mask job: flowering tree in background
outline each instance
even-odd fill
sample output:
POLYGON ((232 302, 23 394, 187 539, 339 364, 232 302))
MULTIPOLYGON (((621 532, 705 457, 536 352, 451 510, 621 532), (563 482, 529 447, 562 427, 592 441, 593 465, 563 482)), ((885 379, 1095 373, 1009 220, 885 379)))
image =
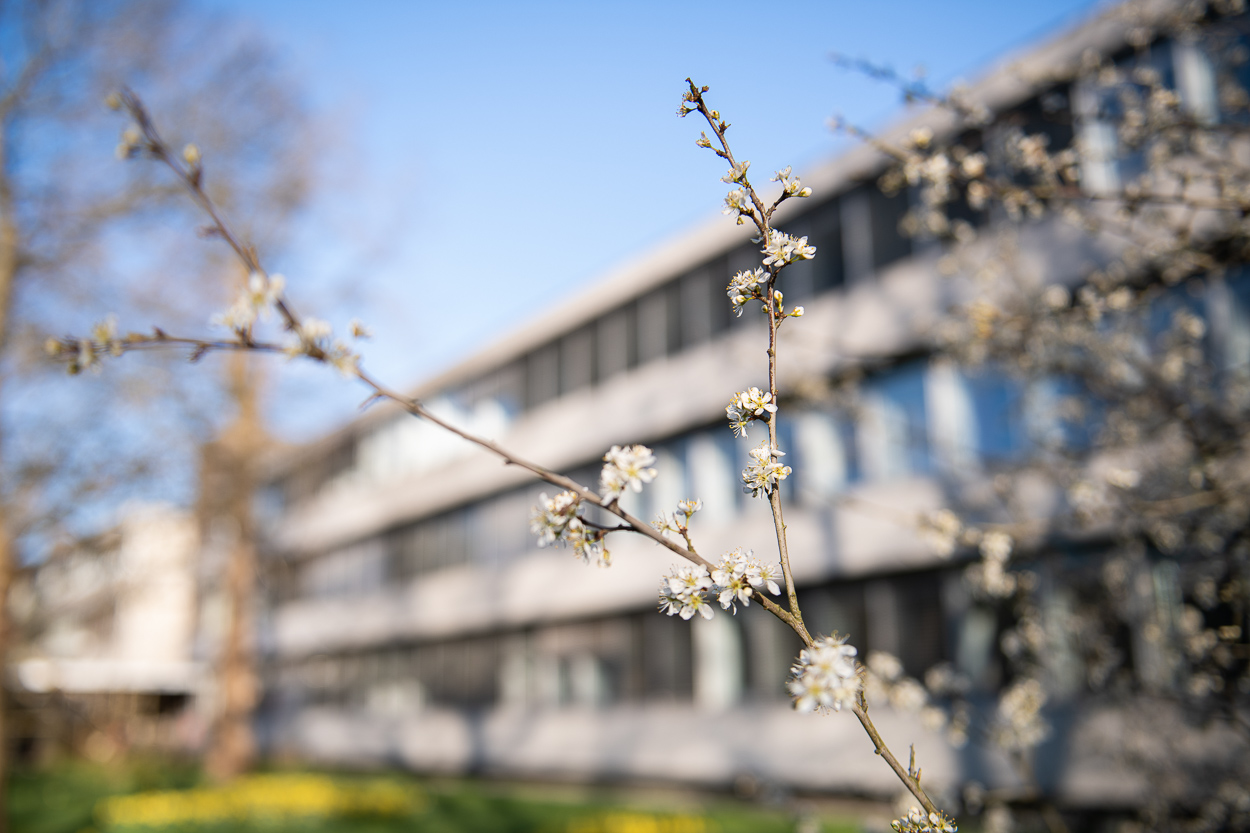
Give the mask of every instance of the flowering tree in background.
POLYGON ((927 347, 968 377, 1000 376, 1017 392, 1015 420, 1030 429, 1019 451, 975 474, 981 488, 970 488, 966 472, 950 472, 947 508, 912 519, 918 531, 943 556, 972 558, 964 576, 978 606, 1006 625, 999 643, 1002 685, 996 707, 977 710, 966 696, 967 682, 940 666, 920 686, 887 657, 869 657, 870 687, 906 707, 933 712, 960 744, 971 739, 1006 751, 1019 773, 1021 789, 998 794, 968 793, 969 803, 992 808, 986 823, 1003 830, 1021 810, 1036 811, 1053 831, 1064 826, 1034 769, 1034 752, 1051 734, 1046 702, 1080 700, 1114 710, 1119 732, 1100 740, 1108 761, 1142 777, 1147 799, 1139 821, 1155 829, 1245 829, 1250 816, 1250 647, 1246 632, 1250 593, 1250 356, 1238 339, 1250 246, 1250 122, 1245 9, 1236 1, 1156 9, 1133 3, 1111 11, 1128 29, 1128 55, 1088 55, 1056 76, 1032 122, 1002 121, 958 91, 943 96, 870 64, 857 67, 899 85, 908 99, 927 101, 947 119, 941 132, 919 127, 902 139, 882 139, 845 124, 839 128, 874 144, 892 163, 878 184, 890 194, 906 189, 914 196, 903 230, 943 247, 938 265, 955 300, 947 318, 928 334, 927 347), (1029 254, 1075 228, 1084 262, 1060 274, 1029 254), (1174 66, 1192 62, 1187 81, 1161 69, 1159 36, 1170 37, 1174 66))

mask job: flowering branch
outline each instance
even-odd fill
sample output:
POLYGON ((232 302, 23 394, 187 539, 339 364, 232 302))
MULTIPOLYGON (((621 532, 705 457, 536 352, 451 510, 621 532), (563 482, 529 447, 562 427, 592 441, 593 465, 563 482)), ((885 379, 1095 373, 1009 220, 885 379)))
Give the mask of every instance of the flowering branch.
POLYGON ((762 268, 734 276, 726 290, 738 315, 749 299, 759 300, 768 318, 768 390, 765 394, 754 388, 736 395, 725 411, 736 434, 745 435, 750 420, 763 419, 769 431, 768 442, 750 451, 753 461, 743 473, 744 489, 758 496, 762 491, 768 497, 788 600, 790 618, 785 620, 807 646, 794 669, 790 687, 800 711, 821 707, 839 709, 845 701, 867 731, 875 750, 922 805, 926 814, 949 825, 920 785, 919 774, 902 765, 890 751, 869 716, 854 658, 856 650, 845 643, 845 637, 812 638, 804 624, 791 567, 779 482, 791 473, 777 459, 785 454, 778 448, 777 409, 777 333, 784 319, 802 316, 802 306, 785 313, 782 293, 774 287, 781 270, 790 263, 813 258, 816 248, 807 245, 807 238, 795 238, 771 228, 772 213, 786 198, 811 196, 811 188, 803 188, 787 167, 773 178, 782 183, 783 193, 768 207, 758 195, 747 174, 749 161, 737 162, 725 135, 729 125, 702 98, 709 88, 687 79, 688 88, 677 114, 683 117, 696 110, 705 118, 720 147, 716 148, 704 133, 696 144, 712 151, 731 165, 723 181, 740 186, 726 197, 726 214, 735 214, 740 225, 746 217, 757 227, 765 256, 762 268))
MULTIPOLYGON (((769 380, 767 393, 754 389, 737 395, 727 410, 736 432, 745 435, 748 422, 760 419, 768 425, 768 439, 751 452, 752 462, 743 473, 744 491, 768 497, 789 609, 769 600, 763 591, 780 594, 773 568, 756 560, 750 551, 734 550, 713 564, 698 553, 688 530, 691 517, 702 506, 699 501, 681 501, 677 514, 650 526, 624 509, 619 500, 626 491, 639 491, 656 476, 654 455, 645 446, 614 447, 605 454, 599 492, 513 453, 494 441, 468 432, 428 410, 422 402, 392 389, 362 369, 359 355, 333 336, 329 324, 299 315, 284 295, 286 281, 265 271, 254 248, 242 242, 203 187, 204 173, 199 149, 189 144, 179 158, 163 141, 141 101, 129 90, 110 97, 109 106, 127 111, 134 121, 118 150, 122 159, 143 155, 167 165, 211 221, 204 234, 224 239, 249 274, 239 299, 214 322, 233 331, 233 339, 202 339, 170 335, 162 330, 119 337, 111 320, 97 327, 90 338, 49 339, 47 352, 66 361, 71 372, 97 367, 101 357, 157 347, 188 347, 193 361, 213 351, 245 350, 285 354, 332 365, 371 390, 369 401, 386 398, 414 416, 427 421, 564 490, 535 509, 532 525, 541 545, 557 542, 572 545, 579 556, 608 564, 605 536, 621 531, 642 534, 690 563, 666 577, 661 589, 661 610, 689 619, 696 613, 710 619, 713 611, 704 594, 711 590, 726 611, 754 600, 794 630, 805 645, 789 685, 799 709, 850 707, 867 731, 875 749, 933 818, 943 818, 919 784, 919 772, 904 768, 887 748, 868 715, 855 649, 837 635, 814 640, 804 625, 793 580, 779 485, 792 471, 779 462, 777 419, 777 332, 784 319, 802 316, 801 306, 785 311, 783 295, 775 286, 780 271, 789 263, 812 258, 816 248, 770 227, 771 216, 785 199, 810 196, 788 167, 774 177, 783 191, 770 205, 762 200, 747 176, 748 162, 737 163, 724 136, 729 125, 703 103, 702 92, 690 80, 681 114, 697 110, 706 118, 721 148, 714 151, 731 165, 725 181, 738 186, 726 199, 727 212, 754 222, 765 257, 761 268, 735 276, 726 290, 739 313, 748 300, 760 300, 769 320, 769 380), (256 340, 253 328, 275 309, 282 327, 295 340, 284 343, 256 340), (615 516, 623 523, 611 526, 581 517, 583 502, 615 516)), ((367 331, 354 322, 351 335, 362 338, 367 331)), ((705 134, 698 144, 712 147, 705 134)))

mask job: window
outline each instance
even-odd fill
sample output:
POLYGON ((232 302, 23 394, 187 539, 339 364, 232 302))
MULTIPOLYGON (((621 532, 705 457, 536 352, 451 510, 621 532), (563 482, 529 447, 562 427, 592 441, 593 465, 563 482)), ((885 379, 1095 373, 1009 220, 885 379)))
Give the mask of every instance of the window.
POLYGON ((532 409, 557 397, 559 393, 560 371, 560 355, 558 342, 539 347, 526 358, 526 390, 525 405, 526 409, 532 409))
POLYGON ((595 353, 596 343, 596 332, 593 324, 566 335, 560 339, 560 359, 559 363, 560 379, 560 394, 567 394, 594 384, 597 365, 595 353))
POLYGON ((908 196, 905 190, 892 195, 887 195, 878 188, 872 187, 868 193, 868 202, 871 220, 872 259, 874 270, 878 270, 912 253, 911 240, 900 229, 900 225, 908 210, 908 196))
POLYGON ((611 312, 599 320, 597 328, 597 378, 602 381, 636 366, 638 361, 635 308, 631 305, 611 312))
POLYGON ((637 357, 640 365, 662 358, 676 351, 679 342, 674 337, 681 326, 677 316, 675 293, 672 286, 663 286, 641 297, 637 302, 637 357))
POLYGON ((830 414, 816 411, 799 412, 794 418, 794 452, 797 465, 793 465, 799 491, 805 498, 818 504, 826 502, 854 480, 853 444, 851 440, 849 423, 830 414))
POLYGON ((860 416, 857 428, 858 449, 866 477, 875 480, 929 472, 930 461, 925 394, 925 362, 915 361, 884 372, 864 383, 860 416))

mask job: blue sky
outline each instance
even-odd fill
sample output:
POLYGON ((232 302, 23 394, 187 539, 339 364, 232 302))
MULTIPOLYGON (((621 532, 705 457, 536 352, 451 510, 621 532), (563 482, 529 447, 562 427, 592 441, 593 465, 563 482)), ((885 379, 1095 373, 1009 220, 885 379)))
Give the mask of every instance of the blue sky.
MULTIPOLYGON (((717 213, 724 192, 719 161, 694 146, 700 126, 675 116, 685 76, 712 87, 710 99, 732 123, 734 150, 765 172, 792 164, 798 173, 847 146, 825 126, 835 112, 869 127, 884 124, 902 110, 897 92, 831 65, 830 52, 871 59, 907 74, 922 65, 934 86, 977 77, 998 60, 1082 19, 1097 7, 1089 0, 1022 2, 741 2, 333 2, 317 0, 198 0, 262 30, 307 89, 322 135, 322 189, 300 225, 295 244, 272 264, 307 310, 342 327, 355 315, 369 323, 377 336, 365 352, 366 364, 388 381, 405 387, 431 375, 592 281, 618 263, 717 213)), ((270 407, 274 422, 292 438, 312 436, 349 417, 360 396, 327 375, 296 369, 290 400, 270 407)))

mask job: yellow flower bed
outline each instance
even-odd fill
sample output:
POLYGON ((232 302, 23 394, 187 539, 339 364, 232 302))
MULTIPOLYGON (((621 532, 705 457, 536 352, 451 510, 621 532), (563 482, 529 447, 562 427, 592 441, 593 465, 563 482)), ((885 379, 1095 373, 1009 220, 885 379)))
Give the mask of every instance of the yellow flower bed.
POLYGON ((227 785, 183 790, 156 791, 106 798, 96 805, 97 819, 102 828, 154 827, 263 819, 277 821, 281 819, 351 815, 396 816, 409 814, 422 808, 425 800, 413 786, 380 779, 364 781, 340 780, 316 774, 270 774, 243 777, 227 785))
POLYGON ((614 812, 595 817, 575 820, 568 825, 567 833, 713 833, 715 826, 708 820, 695 816, 662 816, 633 812, 614 812))

